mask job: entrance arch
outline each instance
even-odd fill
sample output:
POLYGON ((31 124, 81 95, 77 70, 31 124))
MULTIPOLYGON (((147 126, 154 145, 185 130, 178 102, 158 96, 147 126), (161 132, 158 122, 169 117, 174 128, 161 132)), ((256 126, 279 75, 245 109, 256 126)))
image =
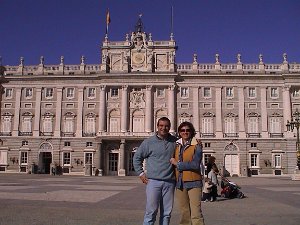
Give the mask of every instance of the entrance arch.
POLYGON ((240 174, 239 169, 239 162, 238 147, 234 144, 232 142, 226 146, 224 150, 224 175, 227 176, 237 176, 240 174))
POLYGON ((51 144, 47 142, 40 144, 39 152, 39 156, 38 169, 40 173, 46 174, 50 174, 50 170, 52 161, 52 158, 53 148, 51 144))

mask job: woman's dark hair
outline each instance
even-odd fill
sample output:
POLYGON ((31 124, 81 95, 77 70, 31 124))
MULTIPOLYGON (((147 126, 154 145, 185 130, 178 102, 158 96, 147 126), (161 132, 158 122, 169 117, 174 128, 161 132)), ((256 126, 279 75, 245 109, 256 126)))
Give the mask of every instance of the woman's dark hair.
POLYGON ((191 137, 194 137, 196 134, 195 129, 192 123, 185 121, 186 122, 182 122, 179 126, 178 129, 178 133, 180 137, 180 132, 182 128, 182 127, 186 126, 189 127, 191 133, 191 137))

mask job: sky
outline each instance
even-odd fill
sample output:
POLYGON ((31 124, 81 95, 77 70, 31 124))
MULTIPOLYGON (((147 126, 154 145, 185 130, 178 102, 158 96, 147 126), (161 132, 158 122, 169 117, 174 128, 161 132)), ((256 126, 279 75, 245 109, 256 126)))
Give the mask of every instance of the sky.
POLYGON ((101 46, 104 39, 106 27, 106 12, 109 8, 111 20, 108 35, 110 41, 124 41, 126 33, 132 32, 140 14, 141 14, 145 32, 152 34, 152 40, 156 41, 169 40, 171 31, 171 6, 173 6, 173 26, 174 38, 178 47, 176 55, 176 63, 192 63, 194 52, 198 57, 198 63, 214 63, 216 52, 220 55, 220 63, 237 63, 236 57, 239 52, 243 63, 259 63, 258 55, 263 53, 263 62, 268 63, 282 63, 283 59, 282 55, 286 52, 289 63, 295 62, 300 63, 300 0, 295 0, 0 0, 0 53, 3 65, 19 65, 20 57, 24 57, 24 65, 37 65, 40 61, 40 57, 44 55, 45 65, 60 64, 60 57, 64 56, 65 64, 79 64, 81 55, 85 56, 87 64, 99 64, 101 57, 101 46))

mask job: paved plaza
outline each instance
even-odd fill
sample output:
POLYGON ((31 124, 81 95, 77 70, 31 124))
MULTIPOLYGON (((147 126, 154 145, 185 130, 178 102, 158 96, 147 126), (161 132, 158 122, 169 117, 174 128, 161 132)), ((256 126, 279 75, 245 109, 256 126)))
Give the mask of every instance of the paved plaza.
MULTIPOLYGON (((142 225, 145 202, 145 187, 137 177, 95 177, 73 176, 56 176, 32 174, 0 174, 0 199, 1 203, 0 218, 0 225, 142 225)), ((231 180, 239 184, 247 197, 243 199, 225 199, 221 198, 216 202, 202 202, 203 213, 207 225, 300 225, 300 181, 293 181, 288 177, 251 177, 249 178, 231 178, 231 180)), ((178 224, 178 209, 175 201, 175 205, 171 221, 172 225, 178 224)))

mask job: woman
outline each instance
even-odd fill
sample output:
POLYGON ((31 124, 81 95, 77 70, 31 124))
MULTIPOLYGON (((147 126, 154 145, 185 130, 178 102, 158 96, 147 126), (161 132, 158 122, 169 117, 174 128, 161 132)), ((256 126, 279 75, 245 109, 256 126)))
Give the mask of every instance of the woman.
POLYGON ((200 171, 200 163, 202 160, 202 146, 194 139, 195 133, 195 129, 193 125, 189 122, 182 122, 178 128, 178 133, 180 138, 177 142, 174 158, 171 158, 170 161, 176 168, 176 197, 179 203, 180 209, 181 214, 180 225, 204 225, 204 221, 201 209, 202 180, 202 178, 200 171))

